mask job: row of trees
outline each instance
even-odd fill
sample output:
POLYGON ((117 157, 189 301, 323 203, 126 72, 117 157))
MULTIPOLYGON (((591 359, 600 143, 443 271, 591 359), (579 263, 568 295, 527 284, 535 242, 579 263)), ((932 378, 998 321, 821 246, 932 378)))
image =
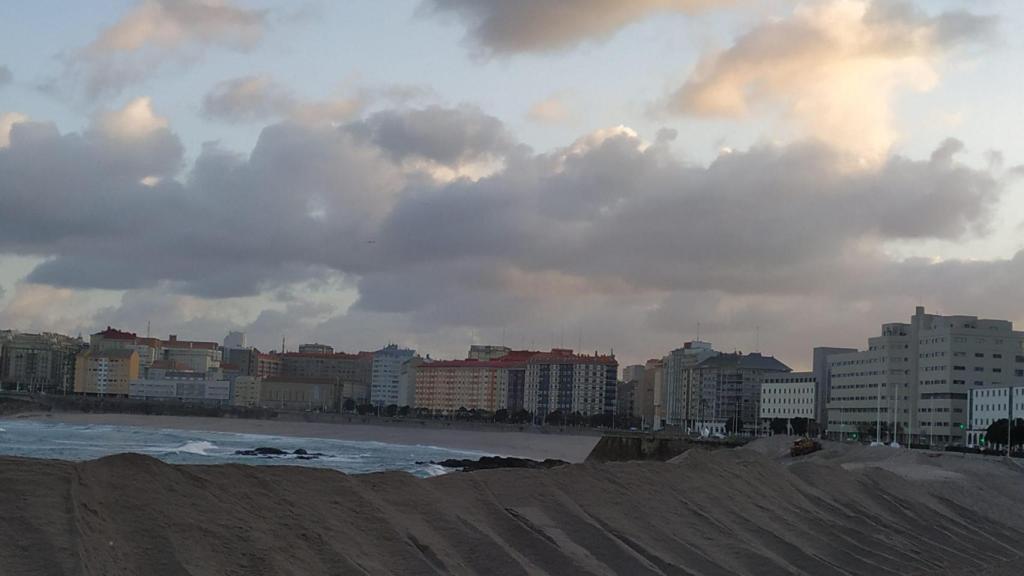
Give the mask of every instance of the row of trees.
POLYGON ((1008 419, 1001 419, 994 422, 987 428, 983 443, 986 447, 991 446, 1005 446, 1012 443, 1011 449, 1024 447, 1024 419, 1014 419, 1012 431, 1008 425, 1008 419))
POLYGON ((494 411, 460 408, 454 412, 435 412, 425 408, 412 408, 408 406, 398 406, 394 404, 386 406, 377 406, 367 403, 357 403, 351 399, 346 399, 342 406, 344 411, 361 415, 377 415, 390 417, 439 418, 470 422, 488 422, 517 424, 540 423, 551 425, 583 427, 610 427, 617 424, 621 427, 628 427, 635 424, 631 419, 615 419, 611 414, 584 415, 579 412, 565 413, 557 409, 541 418, 535 418, 535 414, 523 409, 513 411, 502 409, 494 411))

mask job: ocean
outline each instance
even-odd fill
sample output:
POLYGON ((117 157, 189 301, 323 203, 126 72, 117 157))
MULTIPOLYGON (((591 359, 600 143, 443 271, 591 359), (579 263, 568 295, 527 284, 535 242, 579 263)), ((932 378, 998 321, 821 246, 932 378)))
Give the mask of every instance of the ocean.
POLYGON ((89 460, 120 453, 136 453, 148 455, 173 464, 208 464, 231 463, 255 465, 290 465, 333 469, 352 474, 399 470, 421 477, 443 474, 448 470, 437 465, 417 463, 456 458, 479 458, 487 453, 455 450, 432 446, 391 444, 376 442, 310 438, 106 425, 77 425, 21 419, 0 419, 0 455, 69 460, 89 460), (314 459, 301 459, 292 454, 284 456, 244 456, 234 454, 238 450, 251 450, 259 447, 277 448, 291 453, 298 449, 324 454, 314 459))

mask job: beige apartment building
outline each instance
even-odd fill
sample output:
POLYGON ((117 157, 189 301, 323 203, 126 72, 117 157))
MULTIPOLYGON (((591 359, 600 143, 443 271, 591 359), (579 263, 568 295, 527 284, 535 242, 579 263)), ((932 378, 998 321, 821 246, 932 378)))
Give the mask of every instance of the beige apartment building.
POLYGON ((253 376, 240 376, 235 379, 231 392, 231 405, 242 407, 258 407, 260 398, 261 379, 253 376))
POLYGON ((829 436, 834 438, 875 437, 877 427, 882 429, 882 440, 940 445, 965 443, 969 419, 969 399, 973 390, 1004 387, 1024 380, 1024 332, 1015 331, 1010 321, 982 319, 972 316, 944 316, 925 313, 924 307, 918 307, 910 323, 892 323, 883 325, 881 335, 870 339, 867 351, 828 356, 832 379, 828 406, 829 436))
POLYGON ((415 406, 437 413, 453 413, 461 409, 495 411, 508 408, 509 378, 509 368, 517 364, 497 361, 467 360, 424 362, 415 368, 415 406))
POLYGON ((111 349, 109 350, 90 350, 80 353, 76 359, 74 391, 81 394, 128 396, 130 391, 130 383, 139 378, 139 355, 135 350, 127 349, 111 349))

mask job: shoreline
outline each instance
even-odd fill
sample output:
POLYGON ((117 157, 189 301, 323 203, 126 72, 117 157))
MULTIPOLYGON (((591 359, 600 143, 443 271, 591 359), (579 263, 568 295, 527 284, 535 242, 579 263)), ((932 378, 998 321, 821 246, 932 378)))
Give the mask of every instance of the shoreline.
POLYGON ((179 416, 96 413, 48 412, 5 416, 0 419, 27 420, 75 425, 107 425, 203 432, 214 432, 385 443, 399 445, 416 445, 482 452, 492 455, 509 456, 539 460, 550 458, 576 463, 583 462, 599 439, 600 435, 586 435, 561 432, 551 433, 532 431, 505 431, 417 426, 415 422, 404 423, 320 422, 179 416))

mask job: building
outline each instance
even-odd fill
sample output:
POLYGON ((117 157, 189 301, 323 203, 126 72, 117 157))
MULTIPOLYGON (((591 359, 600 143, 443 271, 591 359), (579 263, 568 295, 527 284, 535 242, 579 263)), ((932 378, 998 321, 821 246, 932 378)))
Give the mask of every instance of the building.
POLYGON ((301 344, 298 348, 298 352, 304 354, 310 354, 329 355, 334 354, 334 350, 332 346, 318 343, 313 343, 311 344, 301 344))
POLYGON ((657 430, 663 426, 664 416, 662 403, 663 391, 663 359, 650 359, 645 363, 643 375, 638 386, 635 391, 634 406, 634 417, 639 417, 644 426, 657 430))
POLYGON ((761 386, 760 418, 764 427, 766 422, 775 419, 785 419, 802 418, 814 421, 817 401, 817 380, 814 372, 788 372, 790 373, 770 374, 765 376, 761 386))
POLYGON ((773 357, 755 353, 745 355, 741 353, 729 353, 712 356, 687 369, 686 379, 697 383, 696 400, 693 404, 696 409, 696 428, 714 433, 737 433, 754 434, 759 428, 761 387, 766 377, 780 373, 791 372, 790 368, 773 357))
POLYGON ((990 425, 1000 420, 1016 420, 1024 417, 1024 386, 985 388, 972 390, 970 399, 969 424, 966 434, 966 443, 971 446, 985 445, 984 439, 990 425))
POLYGON ((41 393, 67 393, 73 390, 75 379, 76 356, 86 346, 81 339, 52 333, 31 334, 7 331, 0 335, 0 388, 41 393))
POLYGON ((139 356, 137 351, 132 349, 119 349, 97 350, 90 349, 78 354, 76 360, 74 392, 79 394, 98 395, 128 396, 130 391, 130 383, 139 378, 139 356))
POLYGON ((223 350, 243 349, 247 348, 246 335, 244 332, 236 331, 230 331, 225 337, 223 341, 223 350))
POLYGON ((428 410, 436 414, 451 414, 461 410, 480 410, 492 412, 508 408, 508 393, 509 363, 498 360, 487 361, 469 359, 463 360, 426 362, 419 365, 416 370, 415 383, 415 408, 428 410))
POLYGON ((467 358, 469 359, 485 361, 494 360, 505 356, 512 352, 511 348, 503 346, 483 345, 471 345, 467 358))
POLYGON ((322 378, 281 376, 264 379, 259 383, 259 407, 290 411, 306 411, 339 412, 341 408, 342 396, 342 385, 335 380, 322 378))
MULTIPOLYGON (((358 404, 368 403, 370 399, 370 387, 372 370, 373 354, 364 351, 357 354, 335 353, 326 354, 297 352, 279 356, 280 368, 278 373, 282 378, 315 379, 333 382, 341 386, 343 399, 353 399, 358 404)), ((274 377, 268 373, 257 375, 265 380, 274 377)))
POLYGON ((398 405, 402 397, 408 397, 408 392, 400 389, 400 377, 403 364, 415 355, 415 351, 410 349, 404 349, 394 344, 389 345, 373 353, 372 361, 370 391, 370 403, 381 408, 392 405, 398 405))
POLYGON ((109 326, 104 330, 90 335, 90 350, 98 351, 119 350, 134 350, 139 356, 140 371, 150 367, 153 362, 162 358, 161 343, 159 338, 140 337, 133 333, 114 329, 109 326))
POLYGON ((812 354, 812 371, 815 378, 816 394, 814 419, 817 425, 819 435, 824 435, 827 428, 828 420, 827 403, 830 397, 832 382, 831 364, 828 359, 834 355, 858 352, 853 348, 829 347, 814 347, 812 354))
POLYGON ((415 398, 417 368, 425 362, 428 361, 418 356, 413 356, 402 363, 399 375, 398 386, 398 399, 397 406, 404 406, 413 407, 416 405, 415 398))
POLYGON ((90 335, 90 349, 102 351, 123 349, 136 351, 139 355, 140 369, 143 373, 158 360, 169 360, 186 365, 189 369, 199 372, 205 372, 218 367, 222 359, 222 353, 218 344, 214 342, 179 340, 176 335, 170 335, 167 340, 139 336, 134 333, 114 329, 108 326, 105 330, 90 335))
POLYGON ((540 420, 556 410, 566 414, 578 413, 584 416, 601 414, 614 415, 616 396, 618 364, 613 355, 580 355, 566 349, 553 349, 549 352, 532 354, 526 364, 524 395, 524 408, 540 420))
POLYGON ((256 371, 254 375, 258 378, 271 378, 283 375, 283 367, 284 363, 282 355, 273 353, 259 353, 257 350, 256 363, 256 371))
POLYGON ((261 380, 253 376, 240 376, 234 380, 231 392, 231 406, 253 408, 259 406, 260 400, 261 380))
POLYGON ((1014 331, 1011 321, 980 319, 974 316, 944 316, 925 313, 924 307, 917 307, 910 323, 883 324, 881 335, 869 339, 868 350, 847 354, 829 355, 832 382, 828 406, 828 435, 833 438, 874 437, 880 428, 883 440, 893 437, 900 442, 944 445, 965 443, 969 419, 969 400, 974 390, 1007 387, 1024 381, 1024 332, 1014 331))
POLYGON ((204 373, 171 368, 150 367, 144 377, 129 381, 129 397, 134 399, 155 400, 168 400, 217 404, 228 404, 231 400, 231 383, 216 371, 204 373))
POLYGON ((639 381, 643 379, 645 369, 644 365, 641 365, 630 365, 623 368, 622 373, 622 379, 624 382, 639 381))
POLYGON ((629 419, 633 418, 636 411, 636 395, 637 389, 640 385, 640 381, 636 380, 621 381, 617 384, 616 399, 616 408, 615 412, 616 418, 629 419))
POLYGON ((662 400, 664 420, 667 425, 685 427, 696 408, 697 388, 692 381, 688 380, 692 373, 688 370, 705 359, 718 355, 709 342, 699 341, 685 342, 683 347, 672 351, 662 360, 663 370, 662 400))
POLYGON ((187 370, 203 373, 218 369, 221 362, 222 355, 219 345, 214 342, 188 341, 178 340, 177 336, 172 334, 167 340, 160 342, 161 358, 185 366, 187 370))

